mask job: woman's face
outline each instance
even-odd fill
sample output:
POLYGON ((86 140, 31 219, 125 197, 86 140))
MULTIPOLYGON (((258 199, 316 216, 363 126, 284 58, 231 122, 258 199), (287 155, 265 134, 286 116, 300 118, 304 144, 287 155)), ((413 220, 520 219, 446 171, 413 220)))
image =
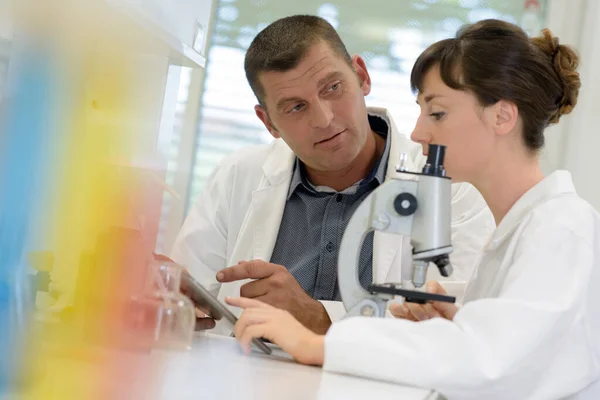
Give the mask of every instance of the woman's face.
POLYGON ((442 81, 438 66, 434 66, 426 74, 422 86, 422 90, 418 95, 417 99, 421 112, 411 136, 412 140, 422 144, 424 154, 428 154, 428 144, 438 144, 446 146, 446 155, 444 164, 448 175, 456 182, 460 181, 471 182, 482 172, 493 155, 495 141, 492 126, 493 110, 481 107, 474 95, 468 92, 450 88, 442 81))

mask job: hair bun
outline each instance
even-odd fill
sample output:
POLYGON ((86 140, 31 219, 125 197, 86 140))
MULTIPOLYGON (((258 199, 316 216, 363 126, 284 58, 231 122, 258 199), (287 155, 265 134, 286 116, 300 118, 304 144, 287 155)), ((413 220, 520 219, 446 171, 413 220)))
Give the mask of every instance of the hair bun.
POLYGON ((532 38, 532 43, 542 50, 550 58, 553 67, 560 79, 563 87, 562 94, 557 100, 556 105, 556 110, 549 120, 549 124, 557 123, 562 115, 569 114, 573 109, 577 103, 578 94, 581 85, 579 73, 577 71, 579 63, 579 58, 575 51, 569 46, 561 45, 558 38, 553 36, 549 29, 544 29, 541 36, 532 38))

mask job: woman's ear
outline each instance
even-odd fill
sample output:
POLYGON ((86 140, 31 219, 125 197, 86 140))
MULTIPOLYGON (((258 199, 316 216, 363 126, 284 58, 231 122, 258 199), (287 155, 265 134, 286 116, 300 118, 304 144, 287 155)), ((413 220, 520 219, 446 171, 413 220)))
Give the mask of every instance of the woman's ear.
POLYGON ((504 100, 501 100, 492 106, 491 113, 492 123, 492 127, 497 135, 503 136, 513 132, 518 123, 519 111, 515 103, 504 100))

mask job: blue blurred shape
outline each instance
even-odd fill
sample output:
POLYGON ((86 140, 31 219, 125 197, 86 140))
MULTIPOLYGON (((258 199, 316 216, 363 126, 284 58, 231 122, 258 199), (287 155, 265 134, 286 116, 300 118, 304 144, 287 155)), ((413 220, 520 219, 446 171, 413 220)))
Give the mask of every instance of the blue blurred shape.
POLYGON ((11 92, 3 101, 0 119, 0 394, 13 391, 23 357, 19 350, 26 343, 29 320, 33 308, 30 284, 26 276, 25 259, 24 254, 32 221, 30 217, 42 198, 41 181, 46 168, 51 140, 53 89, 52 59, 38 49, 13 54, 11 61, 8 78, 11 92))

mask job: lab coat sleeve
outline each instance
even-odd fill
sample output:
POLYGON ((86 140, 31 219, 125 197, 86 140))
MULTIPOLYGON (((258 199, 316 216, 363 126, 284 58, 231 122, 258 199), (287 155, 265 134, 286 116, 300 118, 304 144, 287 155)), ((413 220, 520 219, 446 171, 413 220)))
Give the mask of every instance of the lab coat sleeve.
MULTIPOLYGON (((420 323, 394 319, 371 319, 358 317, 347 319, 333 325, 325 337, 325 370, 355 375, 437 390, 450 399, 535 399, 534 393, 545 370, 552 362, 553 356, 562 344, 569 341, 569 332, 580 313, 588 289, 593 263, 593 248, 589 242, 572 231, 540 228, 531 235, 521 238, 508 274, 498 298, 486 298, 467 303, 456 315, 453 321, 436 318, 420 323)), ((573 374, 567 377, 557 376, 551 380, 552 387, 544 388, 555 398, 561 398, 581 389, 586 371, 575 358, 571 369, 573 374)))
POLYGON ((184 222, 172 248, 171 256, 173 260, 187 268, 191 275, 214 295, 218 293, 220 285, 216 279, 216 273, 226 267, 227 253, 227 224, 229 212, 229 203, 232 180, 227 168, 219 166, 212 172, 184 222))
POLYGON ((427 279, 439 281, 450 295, 461 298, 465 288, 471 277, 486 241, 492 234, 496 226, 492 214, 480 193, 475 187, 467 183, 454 183, 452 187, 451 214, 451 242, 454 250, 450 255, 450 260, 454 269, 452 275, 447 278, 441 276, 437 268, 429 268, 427 279))

